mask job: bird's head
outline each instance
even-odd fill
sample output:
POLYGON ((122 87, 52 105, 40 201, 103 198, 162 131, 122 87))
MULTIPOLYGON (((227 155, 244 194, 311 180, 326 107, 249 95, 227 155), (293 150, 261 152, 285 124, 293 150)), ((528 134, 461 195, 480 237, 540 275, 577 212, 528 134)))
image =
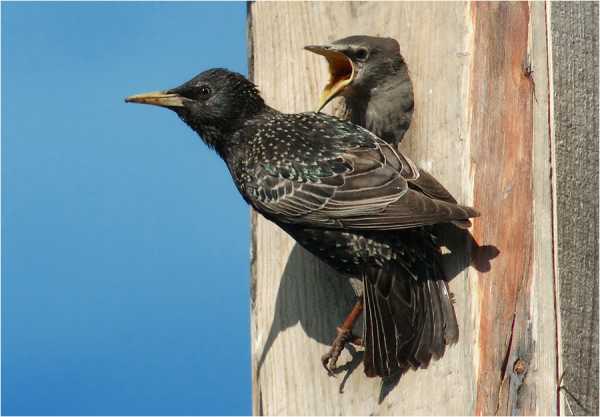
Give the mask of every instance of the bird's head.
POLYGON ((321 110, 327 103, 338 95, 347 96, 353 95, 357 96, 366 95, 384 79, 393 75, 405 65, 401 55, 398 42, 391 38, 374 37, 373 36, 352 36, 337 40, 327 45, 315 45, 305 46, 306 50, 322 55, 327 59, 329 66, 330 78, 321 95, 317 112, 321 110))
POLYGON ((171 89, 129 96, 124 100, 128 102, 155 105, 167 108, 176 112, 181 119, 200 135, 205 142, 210 146, 218 149, 222 139, 237 128, 246 120, 265 108, 265 104, 255 85, 240 74, 219 68, 205 71, 179 86, 171 89))

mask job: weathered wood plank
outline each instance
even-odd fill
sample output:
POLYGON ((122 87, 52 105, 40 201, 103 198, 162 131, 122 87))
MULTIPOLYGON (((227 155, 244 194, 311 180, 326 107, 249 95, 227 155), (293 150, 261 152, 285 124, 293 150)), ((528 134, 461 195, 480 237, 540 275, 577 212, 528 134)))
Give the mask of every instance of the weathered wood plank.
POLYGON ((481 306, 480 313, 478 387, 476 414, 556 414, 556 336, 552 257, 552 206, 550 182, 550 148, 548 106, 548 67, 545 8, 543 4, 478 3, 473 9, 475 43, 472 76, 473 145, 472 152, 475 168, 475 206, 488 215, 474 222, 474 233, 477 238, 492 239, 502 253, 486 278, 478 280, 481 306))
MULTIPOLYGON (((511 378, 508 374, 516 364, 510 352, 518 346, 525 362, 530 362, 532 349, 528 318, 533 256, 532 139, 533 114, 532 109, 533 85, 524 70, 527 58, 529 7, 527 3, 478 3, 473 6, 474 34, 475 39, 471 89, 471 100, 473 119, 472 133, 475 186, 475 206, 485 215, 474 222, 473 234, 479 239, 492 239, 502 253, 487 278, 478 280, 481 297, 479 344, 480 360, 476 408, 476 414, 508 414, 516 406, 511 378)), ((528 403, 524 414, 530 414, 532 410, 528 403)))
MULTIPOLYGON (((554 265, 553 224, 552 159, 550 96, 549 92, 550 82, 549 66, 550 67, 548 28, 547 24, 549 11, 546 4, 542 2, 532 2, 530 16, 529 64, 527 69, 534 84, 533 111, 533 221, 534 228, 533 241, 533 274, 530 297, 531 301, 531 317, 534 354, 531 361, 526 366, 526 373, 523 378, 512 378, 526 388, 522 392, 517 389, 517 402, 523 395, 536 395, 535 409, 531 414, 542 415, 554 415, 558 413, 557 379, 558 375, 557 326, 557 311, 555 287, 556 278, 554 265), (531 393, 531 387, 546 387, 543 395, 531 393)), ((513 363, 513 372, 518 350, 513 349, 513 355, 508 360, 513 363)))
POLYGON ((558 262, 560 303, 561 357, 563 377, 561 395, 561 409, 564 414, 580 414, 598 415, 598 371, 598 139, 598 2, 551 3, 551 31, 553 72, 554 128, 556 161, 558 262))
MULTIPOLYGON (((537 92, 547 95, 546 21, 544 4, 476 5, 461 3, 251 3, 249 35, 252 46, 252 75, 268 103, 283 111, 295 112, 313 109, 327 77, 326 65, 319 57, 302 51, 303 45, 321 43, 354 34, 389 35, 399 41, 415 86, 415 112, 413 122, 402 147, 417 163, 437 176, 459 200, 467 204, 482 203, 483 215, 473 228, 479 244, 495 244, 502 252, 487 272, 485 253, 477 258, 478 269, 464 268, 468 260, 464 249, 473 243, 464 238, 455 239, 446 267, 452 282, 461 334, 459 343, 449 349, 443 359, 430 365, 429 369, 409 372, 398 381, 380 381, 364 377, 358 353, 338 380, 327 377, 318 360, 334 336, 335 327, 352 306, 353 292, 347 284, 262 217, 253 214, 253 296, 252 311, 254 414, 470 414, 481 412, 555 414, 556 410, 556 365, 552 254, 551 203, 548 120, 548 99, 534 101, 532 82, 524 69, 528 51, 532 56, 537 92), (521 363, 517 359, 525 360, 526 372, 519 373, 521 363), (487 56, 493 51, 501 56, 487 56)), ((347 354, 340 363, 353 359, 347 354)))

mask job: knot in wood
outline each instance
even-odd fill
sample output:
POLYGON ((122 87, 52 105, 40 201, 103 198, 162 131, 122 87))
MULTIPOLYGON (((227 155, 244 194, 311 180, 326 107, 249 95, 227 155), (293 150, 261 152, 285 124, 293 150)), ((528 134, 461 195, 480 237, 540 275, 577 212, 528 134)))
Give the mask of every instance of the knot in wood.
POLYGON ((513 366, 513 370, 515 374, 520 375, 524 374, 527 370, 527 365, 525 361, 521 359, 517 359, 514 364, 513 366))

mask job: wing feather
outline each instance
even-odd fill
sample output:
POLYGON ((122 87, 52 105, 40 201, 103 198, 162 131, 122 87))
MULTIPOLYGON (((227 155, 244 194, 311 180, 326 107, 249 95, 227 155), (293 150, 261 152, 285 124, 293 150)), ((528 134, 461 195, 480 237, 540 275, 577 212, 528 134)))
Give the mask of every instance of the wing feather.
MULTIPOLYGON (((362 128, 324 115, 312 116, 323 135, 330 133, 328 141, 303 136, 299 146, 306 148, 308 144, 321 147, 319 153, 327 157, 314 161, 284 161, 274 165, 270 162, 256 165, 253 177, 256 181, 254 186, 249 186, 252 203, 258 210, 280 222, 335 228, 394 230, 443 222, 462 221, 479 215, 474 209, 456 204, 454 199, 437 180, 427 173, 419 170, 411 160, 376 136, 362 128), (327 131, 335 128, 335 132, 327 131)), ((307 132, 315 131, 304 126, 307 132)))

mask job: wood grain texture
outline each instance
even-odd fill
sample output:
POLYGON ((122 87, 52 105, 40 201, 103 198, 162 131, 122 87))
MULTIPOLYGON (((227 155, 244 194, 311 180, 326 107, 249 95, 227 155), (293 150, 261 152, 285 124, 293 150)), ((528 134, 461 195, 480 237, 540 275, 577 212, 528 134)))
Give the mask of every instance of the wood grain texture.
MULTIPOLYGON (((527 56, 529 7, 527 3, 478 3, 473 5, 474 36, 475 40, 471 90, 472 134, 474 138, 472 152, 475 165, 475 206, 483 213, 483 217, 475 221, 473 231, 476 238, 493 239, 502 254, 487 278, 478 280, 480 292, 480 320, 479 345, 480 357, 476 409, 477 414, 509 414, 515 403, 510 374, 515 363, 510 353, 514 348, 522 350, 523 361, 529 363, 532 349, 528 317, 533 258, 532 137, 533 114, 532 110, 533 84, 524 72, 527 56)), ((525 414, 532 412, 528 404, 525 414)))
MULTIPOLYGON (((259 215, 253 214, 252 297, 252 333, 254 414, 269 415, 415 414, 419 415, 492 413, 509 414, 555 414, 557 410, 556 331, 552 255, 552 204, 548 89, 547 22, 544 4, 400 3, 252 3, 249 7, 249 40, 251 44, 251 74, 269 104, 282 111, 293 112, 313 110, 328 76, 324 60, 301 49, 304 45, 322 43, 357 33, 397 38, 413 79, 415 94, 415 116, 401 149, 436 177, 464 204, 475 204, 482 212, 473 229, 477 243, 464 236, 443 236, 452 253, 445 259, 461 333, 459 343, 448 349, 444 357, 424 370, 410 371, 400 378, 383 381, 364 377, 360 352, 344 355, 339 363, 349 362, 337 379, 329 378, 318 361, 335 335, 335 327, 352 308, 354 292, 348 283, 293 242, 289 237, 259 215), (474 267, 468 267, 468 248, 474 245, 496 245, 502 253, 493 260, 486 251, 478 251, 474 267), (529 62, 535 72, 528 73, 529 62)), ((325 111, 338 111, 335 104, 325 111)))
POLYGON ((487 215, 475 222, 473 232, 477 239, 493 240, 501 253, 486 279, 479 279, 480 309, 478 387, 476 405, 476 414, 552 414, 556 412, 556 336, 552 258, 552 205, 550 183, 550 149, 548 107, 548 68, 545 9, 543 4, 511 3, 478 3, 473 5, 474 35, 475 39, 471 89, 472 133, 472 156, 475 167, 475 206, 487 215))
POLYGON ((554 127, 556 162, 558 258, 561 330, 562 371, 564 375, 562 383, 561 400, 562 412, 568 415, 598 415, 598 266, 598 52, 598 3, 551 3, 551 31, 553 51, 553 71, 554 127))
POLYGON ((556 391, 558 382, 557 319, 557 302, 555 288, 556 277, 553 259, 554 252, 553 231, 553 185, 551 180, 553 171, 550 101, 550 75, 549 36, 547 23, 549 19, 547 4, 540 2, 531 2, 530 7, 529 43, 527 72, 531 72, 530 77, 534 84, 533 109, 533 235, 533 274, 530 293, 531 307, 531 319, 534 354, 530 363, 526 364, 527 373, 522 378, 514 373, 518 350, 514 349, 509 359, 513 364, 513 373, 508 374, 517 384, 513 386, 517 401, 524 395, 536 395, 535 408, 531 414, 544 415, 558 414, 558 395, 556 391), (531 387, 541 387, 545 390, 543 394, 532 393, 531 387), (518 388, 524 384, 528 386, 522 393, 518 388))

